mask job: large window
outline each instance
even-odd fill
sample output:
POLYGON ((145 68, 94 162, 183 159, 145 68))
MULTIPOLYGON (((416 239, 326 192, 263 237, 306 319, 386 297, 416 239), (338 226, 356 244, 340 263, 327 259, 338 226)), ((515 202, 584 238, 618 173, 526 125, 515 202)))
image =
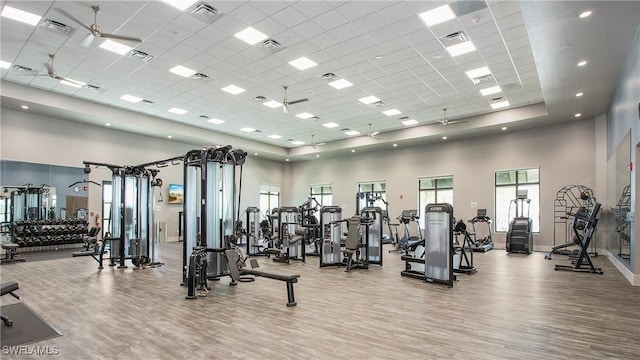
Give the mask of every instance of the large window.
POLYGON ((383 211, 387 211, 386 194, 386 187, 384 181, 368 181, 358 183, 358 196, 356 200, 358 208, 357 209, 358 213, 365 207, 380 207, 383 211))
POLYGON ((316 199, 321 206, 328 206, 332 205, 332 185, 310 185, 310 196, 316 199))
POLYGON ((448 203, 453 205, 453 176, 442 176, 440 177, 419 178, 419 195, 418 214, 422 219, 422 213, 426 205, 433 203, 448 203))
POLYGON ((261 185, 260 195, 259 206, 261 213, 266 215, 271 214, 271 209, 280 207, 280 190, 279 186, 269 185, 261 185))
POLYGON ((496 232, 508 232, 509 224, 514 217, 519 216, 530 217, 532 220, 532 231, 538 233, 540 227, 539 211, 540 207, 539 190, 540 185, 539 168, 531 168, 527 169, 499 171, 495 172, 495 210, 496 208, 494 223, 496 232), (527 192, 527 200, 515 202, 518 193, 524 190, 527 192))

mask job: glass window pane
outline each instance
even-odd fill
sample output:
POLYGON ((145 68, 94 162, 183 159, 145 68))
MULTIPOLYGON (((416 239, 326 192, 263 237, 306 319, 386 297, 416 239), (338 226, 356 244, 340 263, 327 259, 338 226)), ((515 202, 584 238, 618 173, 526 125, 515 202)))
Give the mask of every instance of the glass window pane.
POLYGON ((369 192, 373 190, 373 184, 359 184, 359 191, 362 192, 369 192))
POLYGON ((112 191, 111 182, 103 182, 102 190, 103 202, 112 202, 112 191))
POLYGON ((496 209, 494 222, 495 226, 495 231, 500 232, 504 232, 508 231, 509 223, 509 212, 511 200, 515 199, 516 195, 516 186, 502 186, 500 187, 496 187, 495 208, 496 209))
POLYGON ((449 177, 445 178, 440 178, 436 179, 437 187, 440 188, 453 188, 453 179, 452 177, 449 177))
POLYGON ((539 183, 539 169, 529 169, 525 170, 522 170, 518 171, 518 183, 539 183))
POLYGON ((322 189, 322 186, 311 186, 310 191, 311 194, 313 195, 320 194, 322 189))
MULTIPOLYGON (((529 206, 530 206, 528 215, 532 220, 532 231, 535 233, 539 232, 540 222, 540 209, 539 188, 539 184, 535 184, 533 185, 522 185, 518 186, 518 190, 527 190, 528 192, 527 196, 531 200, 529 206)), ((527 216, 527 205, 524 205, 524 216, 527 216)))
POLYGON ((424 211, 425 206, 436 202, 436 197, 435 190, 422 190, 419 194, 419 200, 418 213, 421 219, 424 211))
POLYGON ((270 209, 269 204, 269 197, 267 194, 261 193, 260 196, 259 206, 260 210, 263 214, 268 214, 270 209))
POLYGON ((374 189, 378 191, 385 191, 386 189, 385 183, 383 182, 378 183, 374 184, 374 189))
POLYGON ((269 204, 270 208, 278 208, 280 207, 279 198, 279 193, 273 193, 270 195, 269 204))
POLYGON ((496 185, 504 185, 515 184, 516 182, 516 172, 515 170, 513 171, 506 171, 496 172, 496 185))
POLYGON ((451 189, 448 189, 444 190, 437 190, 436 195, 436 201, 439 203, 448 203, 452 205, 453 205, 453 190, 451 189))
POLYGON ((430 178, 426 179, 420 179, 419 182, 419 188, 420 190, 427 189, 434 189, 435 187, 435 179, 433 178, 430 178))

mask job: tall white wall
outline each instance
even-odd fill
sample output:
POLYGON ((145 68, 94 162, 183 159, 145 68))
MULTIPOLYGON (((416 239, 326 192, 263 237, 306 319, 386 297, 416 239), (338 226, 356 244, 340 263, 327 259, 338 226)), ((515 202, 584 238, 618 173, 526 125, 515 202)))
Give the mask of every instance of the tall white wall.
MULTIPOLYGON (((125 165, 134 165, 163 159, 184 154, 191 149, 198 149, 197 145, 187 144, 161 139, 142 136, 107 128, 93 126, 15 111, 3 108, 0 123, 0 157, 4 159, 27 162, 79 167, 83 166, 82 161, 89 161, 125 165)), ((283 163, 249 156, 243 168, 242 198, 240 207, 241 211, 248 206, 258 206, 260 183, 283 184, 283 163)), ((168 205, 168 183, 183 183, 183 167, 181 162, 179 165, 162 168, 158 177, 162 179, 164 184, 161 190, 165 202, 156 203, 156 220, 167 222, 167 232, 170 240, 177 239, 178 224, 178 212, 182 210, 182 205, 168 205)), ((101 193, 97 187, 89 186, 89 212, 101 214, 101 193)), ((111 174, 107 168, 92 169, 91 180, 95 181, 110 180, 111 174)))
MULTIPOLYGON (((366 180, 386 180, 387 198, 390 203, 391 216, 397 216, 402 209, 415 209, 418 203, 418 178, 452 174, 454 181, 454 209, 456 218, 471 219, 476 213, 476 209, 470 207, 473 201, 481 208, 487 208, 490 216, 494 216, 494 174, 496 170, 540 167, 541 213, 541 232, 534 237, 534 248, 538 250, 548 249, 553 243, 553 202, 558 191, 566 185, 579 184, 595 189, 595 119, 584 119, 541 128, 503 133, 460 140, 448 140, 438 144, 420 146, 391 148, 381 151, 362 153, 347 153, 339 158, 293 163, 290 178, 292 194, 290 204, 299 204, 307 198, 310 184, 329 183, 333 185, 333 205, 346 205, 345 214, 354 213, 357 183, 366 180)), ((504 234, 496 234, 495 239, 497 247, 504 247, 504 234)))

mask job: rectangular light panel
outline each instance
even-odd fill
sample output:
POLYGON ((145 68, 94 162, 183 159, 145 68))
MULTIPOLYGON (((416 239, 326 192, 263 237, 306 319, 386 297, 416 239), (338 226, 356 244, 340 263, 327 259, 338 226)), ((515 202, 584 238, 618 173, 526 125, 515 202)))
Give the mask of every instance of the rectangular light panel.
POLYGON ((246 90, 241 88, 234 85, 230 85, 226 87, 221 89, 222 90, 231 94, 236 95, 246 91, 246 90))
POLYGON ((237 38, 251 45, 253 45, 268 38, 268 36, 261 32, 251 27, 247 27, 247 28, 233 35, 237 38))
POLYGON ((11 63, 9 62, 4 61, 0 61, 0 68, 5 69, 9 69, 11 65, 11 63))
POLYGON ((507 107, 510 105, 508 101, 501 101, 503 102, 492 103, 490 104, 493 110, 494 109, 498 109, 502 108, 507 107))
POLYGON ((3 17, 21 22, 30 25, 35 26, 41 21, 41 16, 34 14, 5 5, 4 9, 0 15, 3 17))
POLYGON ((418 121, 414 119, 410 119, 408 120, 402 121, 402 124, 406 126, 410 126, 413 125, 418 124, 418 121))
POLYGON ((302 141, 294 140, 290 142, 294 145, 302 145, 306 144, 302 141))
POLYGON ((189 111, 178 108, 172 108, 168 110, 168 111, 175 114, 182 115, 188 113, 188 112, 189 111))
POLYGON ((242 130, 240 131, 251 133, 251 132, 255 132, 256 130, 256 129, 249 127, 245 127, 239 130, 242 130))
POLYGON ((444 5, 433 9, 419 14, 420 17, 425 23, 429 27, 455 18, 453 11, 449 5, 444 5))
POLYGON ((374 96, 367 96, 369 97, 360 98, 359 101, 364 104, 369 104, 374 103, 379 101, 381 100, 374 96))
POLYGON ((169 70, 169 71, 175 74, 185 77, 191 77, 196 74, 196 71, 186 67, 179 65, 178 65, 169 70))
POLYGON ((481 89, 480 92, 483 96, 485 96, 498 93, 502 91, 501 90, 500 86, 492 86, 494 87, 484 88, 486 89, 481 89))
POLYGON ((338 90, 352 86, 354 85, 350 82, 344 79, 338 79, 340 80, 333 81, 328 83, 328 84, 338 90))
POLYGON ((488 75, 491 73, 487 66, 483 67, 482 67, 468 71, 465 72, 467 76, 471 79, 472 79, 483 76, 488 75))
POLYGON ((67 80, 61 80, 60 83, 65 85, 77 88, 81 88, 85 85, 84 83, 69 79, 65 79, 67 80))
POLYGON ((300 70, 304 70, 313 67, 317 65, 315 62, 305 57, 302 57, 297 59, 290 62, 288 63, 291 65, 295 67, 300 70))
POLYGON ((327 123, 323 124, 324 127, 330 128, 334 128, 339 126, 339 124, 332 122, 327 123))
POLYGON ((273 139, 278 139, 282 138, 282 136, 274 134, 267 136, 268 138, 273 139))
POLYGON ((358 131, 352 130, 351 130, 344 131, 345 134, 351 136, 359 135, 360 133, 358 131))
POLYGON ((188 8, 196 2, 198 0, 161 0, 161 1, 166 3, 182 11, 183 11, 188 8))
POLYGON ((215 118, 210 118, 212 119, 208 119, 207 122, 217 125, 219 125, 225 123, 225 122, 226 121, 215 118))
POLYGON ((274 100, 269 100, 271 101, 264 102, 263 105, 264 105, 271 108, 277 108, 282 106, 283 104, 274 100))
POLYGON ((100 48, 113 52, 120 55, 124 55, 128 53, 132 50, 132 48, 123 44, 107 39, 99 45, 100 48))
POLYGON ((475 47, 471 41, 467 41, 462 43, 450 46, 446 48, 446 49, 452 57, 454 57, 471 52, 476 50, 476 48, 475 47))
POLYGON ((314 115, 306 112, 298 114, 295 116, 302 119, 308 119, 314 117, 314 115))
POLYGON ((142 98, 126 94, 119 98, 122 100, 134 103, 138 103, 138 102, 142 101, 142 98))
POLYGON ((388 116, 392 116, 401 114, 401 112, 399 110, 395 109, 391 109, 389 110, 383 111, 383 115, 384 114, 388 116))

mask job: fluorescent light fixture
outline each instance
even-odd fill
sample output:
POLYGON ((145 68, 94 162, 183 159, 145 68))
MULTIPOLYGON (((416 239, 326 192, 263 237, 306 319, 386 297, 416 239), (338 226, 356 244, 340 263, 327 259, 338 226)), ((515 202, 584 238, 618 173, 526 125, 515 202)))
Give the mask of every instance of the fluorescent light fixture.
POLYGON ((294 145, 302 145, 306 144, 302 141, 294 140, 290 142, 294 145))
POLYGON ((579 16, 581 18, 585 18, 591 15, 592 13, 592 11, 586 11, 582 12, 579 16))
POLYGON ((128 53, 132 50, 132 48, 123 44, 107 39, 99 45, 100 48, 113 52, 120 55, 124 55, 128 53))
POLYGON ((295 116, 302 119, 308 119, 314 117, 314 115, 306 112, 298 114, 295 116))
POLYGON ((272 139, 279 139, 283 137, 280 135, 273 134, 273 135, 266 136, 269 138, 272 139))
POLYGON ((189 111, 178 108, 176 108, 175 107, 168 110, 168 111, 175 114, 182 115, 187 113, 189 111))
POLYGON ((138 102, 142 101, 142 98, 126 94, 119 98, 122 100, 134 103, 138 103, 138 102))
POLYGON ((361 134, 357 131, 353 130, 348 130, 343 132, 345 133, 345 134, 349 136, 353 136, 361 134))
POLYGON ((217 125, 219 125, 225 123, 225 122, 226 121, 215 118, 210 118, 212 119, 208 119, 207 122, 217 125))
POLYGON ((29 109, 29 106, 25 105, 21 105, 21 108, 26 110, 29 109))
POLYGON ((169 70, 169 71, 175 74, 185 77, 191 77, 196 74, 196 71, 180 65, 178 65, 169 70))
POLYGON ((183 11, 188 8, 196 2, 198 0, 161 0, 161 1, 166 3, 182 11, 183 11))
POLYGON ((418 121, 414 119, 410 119, 408 120, 402 121, 402 124, 406 126, 410 126, 413 125, 418 124, 418 121))
POLYGON ((242 40, 251 45, 253 45, 268 38, 268 36, 261 32, 251 27, 247 27, 247 28, 233 35, 238 39, 242 40))
POLYGON ((246 90, 241 88, 234 85, 230 85, 226 87, 221 89, 222 90, 231 94, 236 95, 246 91, 246 90))
POLYGON ((269 100, 271 101, 264 102, 263 105, 264 105, 271 108, 277 108, 282 106, 283 104, 274 100, 269 100))
POLYGON ((488 67, 484 66, 486 67, 482 67, 471 70, 465 72, 467 76, 471 79, 472 79, 483 76, 489 75, 491 72, 488 67))
POLYGON ((582 114, 581 113, 577 113, 573 115, 575 116, 574 117, 578 118, 582 116, 582 114))
POLYGON ((383 115, 384 114, 388 116, 392 116, 401 114, 401 112, 399 110, 395 109, 391 109, 389 110, 383 111, 383 115))
POLYGON ((41 16, 17 9, 9 6, 5 6, 0 16, 4 17, 24 23, 30 25, 35 26, 41 21, 41 16))
POLYGON ((577 66, 581 67, 586 65, 587 63, 587 61, 585 60, 583 60, 579 62, 578 61, 577 66))
POLYGON ((494 109, 498 109, 502 108, 507 107, 509 106, 509 102, 505 100, 506 101, 504 101, 493 103, 490 104, 493 110, 494 109))
POLYGON ((507 127, 502 127, 501 130, 504 131, 508 129, 507 127))
POLYGON ((419 14, 420 18, 424 21, 427 26, 432 26, 455 18, 453 11, 449 5, 444 5, 433 9, 419 14))
POLYGON ((494 87, 484 88, 486 89, 481 89, 480 92, 483 96, 485 96, 498 93, 502 91, 500 87, 501 86, 492 86, 494 87))
POLYGON ((290 62, 288 63, 291 65, 295 67, 300 70, 304 70, 313 67, 317 65, 315 62, 305 57, 302 57, 297 59, 290 62))
POLYGON ((583 93, 581 92, 575 94, 576 97, 580 97, 583 96, 583 93))
POLYGON ((447 47, 446 48, 446 49, 452 57, 454 57, 471 52, 477 50, 471 41, 467 41, 458 44, 447 47))
POLYGON ((85 84, 74 80, 68 79, 64 80, 61 80, 60 83, 65 85, 77 88, 82 88, 85 84))
POLYGON ((374 96, 367 96, 369 97, 360 98, 359 101, 364 104, 369 104, 374 103, 379 101, 381 100, 374 96))
POLYGON ((10 62, 2 61, 0 59, 0 68, 7 69, 9 69, 11 65, 11 63, 10 62))
POLYGON ((251 133, 251 132, 255 132, 256 130, 256 129, 249 127, 245 127, 239 130, 242 130, 240 131, 251 133))
POLYGON ((339 126, 339 124, 332 122, 327 123, 323 124, 324 127, 330 128, 334 128, 339 126))
POLYGON ((349 87, 354 85, 352 83, 344 79, 340 79, 328 83, 328 84, 336 89, 341 89, 349 87))

